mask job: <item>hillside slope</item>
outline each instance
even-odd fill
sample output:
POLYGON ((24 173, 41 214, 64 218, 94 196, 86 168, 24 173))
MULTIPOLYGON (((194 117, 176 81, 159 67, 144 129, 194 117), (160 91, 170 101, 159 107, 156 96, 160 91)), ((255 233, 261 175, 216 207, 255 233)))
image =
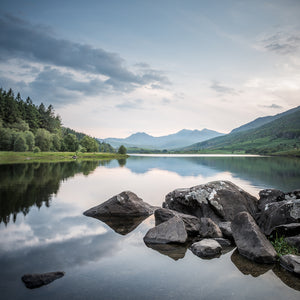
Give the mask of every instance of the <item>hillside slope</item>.
POLYGON ((291 152, 295 151, 296 152, 300 151, 300 109, 298 108, 292 113, 287 114, 281 117, 259 127, 245 131, 232 133, 224 136, 212 139, 199 143, 197 143, 183 149, 185 151, 214 150, 220 150, 234 152, 236 151, 248 153, 270 154, 277 153, 282 153, 287 151, 291 152))

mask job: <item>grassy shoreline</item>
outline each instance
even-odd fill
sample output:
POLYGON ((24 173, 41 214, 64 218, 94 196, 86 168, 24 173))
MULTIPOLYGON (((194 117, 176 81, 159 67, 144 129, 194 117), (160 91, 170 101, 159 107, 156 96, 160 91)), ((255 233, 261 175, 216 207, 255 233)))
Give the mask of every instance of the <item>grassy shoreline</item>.
MULTIPOLYGON (((75 160, 73 157, 76 153, 72 152, 41 152, 37 153, 29 152, 20 152, 4 151, 0 151, 0 164, 26 163, 27 162, 58 162, 73 161, 75 160)), ((127 155, 123 155, 115 153, 102 153, 77 153, 76 160, 103 160, 118 159, 123 159, 128 157, 127 155)))

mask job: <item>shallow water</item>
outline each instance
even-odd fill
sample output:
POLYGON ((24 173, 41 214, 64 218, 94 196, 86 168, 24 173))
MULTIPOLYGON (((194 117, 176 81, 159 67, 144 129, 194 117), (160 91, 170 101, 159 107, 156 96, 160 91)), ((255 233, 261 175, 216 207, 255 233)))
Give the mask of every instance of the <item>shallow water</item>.
POLYGON ((131 190, 150 204, 160 206, 166 194, 176 188, 193 186, 215 180, 229 180, 256 196, 262 188, 277 188, 287 191, 299 188, 300 178, 300 159, 261 157, 252 157, 162 156, 133 156, 126 160, 101 162, 0 165, 0 293, 2 299, 65 299, 69 297, 73 299, 256 299, 300 299, 300 280, 276 265, 257 265, 241 257, 234 248, 217 259, 203 260, 184 247, 168 246, 152 248, 146 246, 143 241, 143 237, 149 228, 154 226, 154 217, 122 224, 110 219, 109 226, 103 222, 82 215, 83 211, 104 201, 124 190, 131 190), (21 281, 21 276, 26 273, 40 273, 60 270, 67 272, 64 277, 38 289, 28 290, 21 281))

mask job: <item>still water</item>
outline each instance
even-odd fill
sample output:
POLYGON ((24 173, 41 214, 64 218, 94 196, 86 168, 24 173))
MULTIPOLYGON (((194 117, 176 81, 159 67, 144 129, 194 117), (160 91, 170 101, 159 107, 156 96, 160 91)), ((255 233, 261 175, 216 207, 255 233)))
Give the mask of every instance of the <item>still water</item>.
POLYGON ((153 216, 143 221, 138 219, 135 224, 119 224, 113 221, 108 225, 98 220, 81 215, 86 210, 101 203, 124 190, 131 190, 145 201, 160 207, 166 194, 176 188, 193 186, 215 180, 229 180, 256 196, 262 188, 277 188, 287 192, 300 187, 300 159, 261 157, 154 156, 132 156, 126 160, 99 161, 60 163, 34 163, 10 165, 0 165, 0 299, 205 299, 300 299, 300 280, 276 265, 257 265, 241 257, 234 248, 217 259, 205 260, 194 255, 188 248, 171 246, 148 248, 143 241, 143 237, 149 228, 154 226, 153 216), (22 274, 65 271, 64 277, 38 289, 28 290, 21 281, 22 274))

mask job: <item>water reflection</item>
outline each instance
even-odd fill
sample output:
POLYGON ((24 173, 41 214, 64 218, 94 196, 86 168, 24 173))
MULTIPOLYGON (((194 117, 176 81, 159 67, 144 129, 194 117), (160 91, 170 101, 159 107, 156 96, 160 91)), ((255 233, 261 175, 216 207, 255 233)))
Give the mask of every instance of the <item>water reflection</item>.
MULTIPOLYGON (((76 173, 81 173, 87 176, 100 164, 96 161, 84 161, 80 162, 74 161, 75 162, 61 163, 37 163, 1 165, 0 170, 0 222, 7 224, 10 220, 11 214, 13 217, 13 221, 16 222, 17 214, 21 212, 25 215, 27 215, 31 206, 36 205, 39 209, 43 204, 49 208, 52 195, 57 193, 60 187, 60 183, 68 178, 73 177, 76 173)), ((101 162, 104 164, 108 164, 110 162, 101 162)))

